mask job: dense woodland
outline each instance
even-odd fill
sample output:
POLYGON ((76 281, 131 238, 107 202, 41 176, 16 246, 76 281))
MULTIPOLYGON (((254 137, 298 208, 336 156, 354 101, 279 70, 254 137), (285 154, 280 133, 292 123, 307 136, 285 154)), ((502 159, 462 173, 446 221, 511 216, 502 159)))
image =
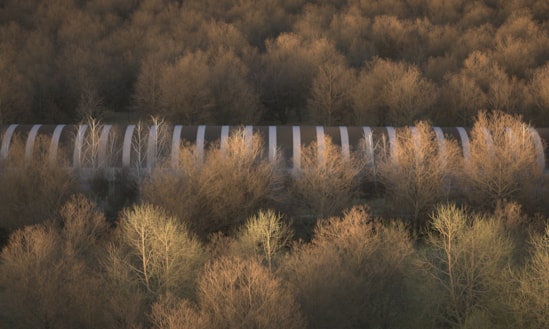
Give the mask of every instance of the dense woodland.
MULTIPOLYGON (((49 138, 39 135, 30 160, 26 158, 25 140, 14 135, 8 156, 0 162, 0 328, 243 329, 423 328, 442 329, 493 328, 548 329, 549 263, 549 181, 528 123, 549 126, 549 2, 542 0, 376 0, 341 1, 267 0, 263 1, 73 0, 29 1, 5 0, 0 2, 0 111, 2 123, 94 122, 89 131, 100 131, 101 122, 135 120, 153 115, 172 123, 415 125, 398 131, 394 143, 375 145, 375 167, 359 146, 343 159, 341 148, 327 138, 319 155, 319 144, 302 145, 300 170, 290 171, 282 163, 268 161, 260 135, 249 144, 243 132, 232 133, 224 149, 213 146, 199 156, 192 145, 181 145, 178 168, 159 161, 153 171, 130 170, 113 172, 100 165, 93 132, 86 135, 81 154, 88 171, 70 170, 49 160, 49 138), (450 137, 442 145, 430 125, 462 125, 471 127, 469 155, 450 137)), ((148 141, 147 130, 138 136, 148 141)))
POLYGON ((249 139, 243 130, 232 133, 223 149, 213 146, 200 155, 192 145, 181 145, 178 167, 159 161, 152 172, 131 168, 117 173, 114 181, 108 168, 93 165, 94 143, 83 142, 82 161, 92 171, 72 170, 49 161, 49 138, 38 139, 31 161, 25 157, 25 141, 15 136, 8 158, 0 163, 0 230, 3 234, 0 255, 0 328, 245 329, 421 328, 444 329, 508 328, 537 329, 549 327, 547 308, 549 292, 549 194, 548 177, 529 126, 516 117, 498 111, 478 113, 470 133, 470 154, 464 157, 457 141, 449 138, 442 144, 427 121, 398 130, 390 147, 384 142, 374 148, 376 164, 373 168, 360 145, 345 159, 339 146, 326 137, 321 149, 315 142, 302 146, 300 168, 289 171, 283 163, 269 160, 259 134, 249 139))
POLYGON ((89 115, 108 120, 129 120, 150 115, 159 115, 179 124, 217 123, 230 124, 266 124, 307 123, 314 124, 406 125, 425 118, 435 125, 470 125, 478 109, 495 109, 522 116, 537 126, 549 126, 549 21, 549 2, 542 0, 358 0, 307 1, 303 0, 223 1, 117 0, 84 1, 76 0, 30 1, 5 0, 0 3, 0 110, 2 123, 57 123, 76 122, 89 115))

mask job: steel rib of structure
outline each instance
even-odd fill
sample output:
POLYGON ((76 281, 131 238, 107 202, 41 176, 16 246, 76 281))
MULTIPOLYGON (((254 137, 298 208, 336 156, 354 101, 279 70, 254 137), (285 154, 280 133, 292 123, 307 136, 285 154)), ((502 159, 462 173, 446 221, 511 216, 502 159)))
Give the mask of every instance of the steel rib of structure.
MULTIPOLYGON (((375 166, 375 156, 374 147, 383 141, 392 149, 398 128, 392 127, 368 127, 346 126, 333 127, 313 126, 191 126, 176 125, 170 126, 142 125, 110 125, 106 124, 92 125, 20 125, 0 125, 1 139, 0 158, 5 159, 9 157, 16 135, 25 144, 25 159, 31 159, 39 136, 47 136, 49 145, 48 158, 52 164, 60 164, 77 169, 82 169, 94 167, 117 169, 139 167, 152 170, 161 156, 168 159, 172 166, 177 166, 180 146, 184 143, 194 144, 199 158, 203 156, 206 149, 212 145, 218 145, 223 149, 226 145, 229 136, 237 131, 242 131, 249 142, 254 134, 259 134, 263 139, 269 161, 273 161, 278 156, 282 156, 289 168, 300 168, 301 147, 316 141, 321 151, 325 136, 331 137, 333 143, 341 147, 343 157, 349 157, 352 150, 363 147, 369 164, 375 166), (161 133, 164 141, 162 151, 158 145, 161 133), (60 159, 59 149, 63 149, 66 159, 60 159), (87 153, 93 154, 93 159, 84 159, 87 153)), ((433 127, 440 145, 445 138, 452 138, 458 141, 462 149, 462 155, 466 158, 470 155, 468 130, 462 127, 433 127)), ((547 156, 544 146, 549 140, 549 128, 530 129, 537 152, 537 162, 547 170, 549 166, 546 162, 547 156)))

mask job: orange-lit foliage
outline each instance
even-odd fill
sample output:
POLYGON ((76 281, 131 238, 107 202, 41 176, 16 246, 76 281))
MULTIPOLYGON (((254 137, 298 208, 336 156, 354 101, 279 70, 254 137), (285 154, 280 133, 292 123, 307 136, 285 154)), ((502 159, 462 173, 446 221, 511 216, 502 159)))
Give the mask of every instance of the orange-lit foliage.
POLYGON ((341 214, 343 210, 351 206, 354 199, 357 195, 357 189, 361 181, 362 164, 354 153, 346 159, 340 146, 334 144, 329 137, 325 137, 322 145, 316 142, 302 148, 300 168, 296 169, 292 188, 294 206, 301 212, 305 211, 312 214, 317 220, 341 214))
POLYGON ((206 267, 198 284, 197 306, 185 299, 181 300, 168 295, 159 300, 153 307, 151 317, 155 329, 196 328, 200 329, 237 328, 280 328, 299 329, 306 328, 306 323, 291 291, 283 285, 282 280, 275 276, 253 259, 244 260, 237 258, 222 258, 214 261, 206 267))
POLYGON ((356 207, 347 211, 342 218, 333 217, 319 222, 315 228, 314 237, 310 243, 296 245, 283 266, 283 270, 311 327, 316 329, 343 327, 341 328, 388 327, 410 328, 428 327, 433 318, 420 315, 429 308, 429 279, 422 276, 410 238, 403 227, 395 225, 384 226, 369 215, 365 207, 356 207))
POLYGON ((11 229, 20 228, 32 224, 39 223, 52 217, 67 200, 69 196, 78 190, 78 183, 70 170, 59 163, 52 163, 49 158, 50 139, 39 136, 36 141, 31 159, 26 159, 25 146, 21 138, 15 136, 9 149, 9 157, 0 163, 0 198, 1 202, 0 211, 0 227, 11 229))
POLYGON ((352 121, 352 110, 351 91, 356 81, 355 72, 344 65, 340 64, 325 64, 320 66, 316 75, 313 79, 309 98, 307 101, 307 107, 310 115, 314 122, 329 126, 340 125, 352 121))
POLYGON ((380 180, 385 186, 385 201, 387 205, 386 211, 394 217, 409 218, 409 226, 416 235, 426 228, 427 218, 433 206, 442 201, 448 200, 452 191, 457 189, 456 176, 461 170, 462 161, 460 151, 456 141, 450 139, 440 140, 431 126, 425 122, 419 122, 413 127, 407 128, 397 134, 394 144, 390 145, 390 150, 382 149, 380 153, 381 158, 378 162, 378 168, 377 172, 380 180))
POLYGON ((353 107, 356 123, 364 125, 408 125, 421 118, 427 117, 437 99, 437 88, 432 82, 425 78, 417 66, 402 62, 395 62, 376 57, 361 70, 357 83, 352 92, 353 107))
POLYGON ((542 199, 544 164, 540 164, 540 154, 543 150, 535 139, 530 126, 522 121, 520 117, 513 116, 501 112, 495 111, 490 113, 480 112, 471 133, 470 150, 470 157, 466 155, 463 174, 464 191, 472 204, 487 207, 495 207, 498 202, 506 201, 515 201, 525 205, 534 206, 542 199))
POLYGON ((103 245, 108 229, 108 225, 103 215, 97 210, 92 202, 81 195, 72 198, 59 210, 59 214, 50 218, 47 222, 25 227, 14 232, 9 241, 0 254, 1 263, 0 274, 1 298, 9 300, 2 312, 7 319, 3 319, 3 324, 13 328, 46 327, 66 328, 83 327, 109 327, 115 324, 110 312, 104 307, 109 292, 97 288, 103 285, 99 275, 99 260, 103 255, 103 245))
POLYGON ((254 135, 251 139, 251 145, 247 143, 247 138, 243 129, 230 136, 224 148, 212 147, 203 154, 197 154, 195 146, 183 146, 180 150, 179 168, 173 170, 159 167, 152 175, 151 179, 143 185, 143 200, 163 207, 180 220, 187 224, 190 230, 205 238, 210 234, 218 231, 229 232, 242 223, 258 209, 275 205, 275 191, 280 188, 282 175, 277 163, 267 161, 260 135, 254 135))
MULTIPOLYGON (((549 6, 542 0, 490 1, 437 0, 415 1, 394 0, 374 1, 335 0, 320 2, 301 0, 269 1, 190 1, 168 0, 104 1, 89 3, 74 1, 28 1, 24 4, 11 0, 6 0, 0 10, 0 71, 5 78, 0 85, 0 111, 4 122, 74 121, 90 110, 100 115, 121 111, 136 111, 150 114, 166 111, 166 116, 179 120, 189 119, 176 115, 189 110, 173 90, 178 90, 188 98, 195 94, 209 98, 192 110, 203 114, 205 105, 210 115, 193 117, 196 123, 227 121, 251 123, 257 120, 286 123, 291 121, 310 122, 306 101, 311 95, 312 80, 318 68, 332 62, 335 57, 345 58, 338 65, 363 70, 374 57, 404 63, 410 67, 423 68, 421 74, 441 83, 445 75, 451 76, 466 66, 465 60, 476 51, 488 55, 507 76, 517 101, 512 105, 496 100, 493 105, 504 111, 523 113, 526 119, 548 119, 531 112, 524 88, 534 70, 539 69, 549 58, 547 20, 549 16, 549 6), (164 69, 178 67, 183 59, 197 54, 206 55, 209 69, 203 72, 200 64, 166 73, 167 81, 161 85, 160 78, 164 69), (333 51, 323 54, 321 44, 334 46, 333 51), (164 107, 159 102, 161 97, 166 97, 164 107), (184 81, 197 81, 196 85, 184 81)), ((458 98, 452 109, 460 108, 462 100, 468 110, 461 122, 469 122, 482 107, 472 106, 466 98, 458 98)), ((387 119, 387 124, 401 124, 399 117, 387 119)), ((353 123, 352 118, 346 118, 345 124, 353 123)), ((510 87, 499 85, 499 91, 510 87)), ((446 124, 454 125, 451 117, 446 124)))

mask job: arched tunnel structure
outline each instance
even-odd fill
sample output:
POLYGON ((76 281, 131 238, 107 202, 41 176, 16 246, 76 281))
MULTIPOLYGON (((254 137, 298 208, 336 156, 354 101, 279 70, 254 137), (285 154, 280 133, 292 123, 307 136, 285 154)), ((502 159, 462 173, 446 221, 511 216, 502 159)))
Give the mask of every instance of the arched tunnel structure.
MULTIPOLYGON (((395 142, 397 127, 369 127, 347 126, 332 127, 314 126, 188 126, 179 125, 166 126, 134 124, 126 125, 94 124, 68 125, 0 125, 0 159, 9 158, 17 139, 23 149, 25 159, 31 159, 41 140, 40 148, 46 153, 50 162, 74 168, 101 167, 118 169, 140 167, 150 169, 157 163, 159 155, 158 143, 161 133, 163 137, 163 155, 173 166, 177 166, 180 147, 184 143, 193 144, 199 157, 211 145, 218 145, 223 148, 230 135, 239 129, 249 140, 256 133, 262 137, 266 153, 271 161, 281 155, 289 167, 300 167, 301 147, 313 142, 324 143, 324 136, 329 136, 335 144, 341 146, 342 156, 346 157, 362 143, 368 163, 376 165, 374 146, 383 140, 391 146, 395 142)), ((468 157, 469 141, 468 129, 461 127, 432 127, 439 141, 449 138, 455 139, 461 145, 463 157, 468 157)), ((538 153, 537 162, 547 170, 549 165, 546 161, 549 157, 544 146, 549 140, 549 128, 530 129, 538 153)))

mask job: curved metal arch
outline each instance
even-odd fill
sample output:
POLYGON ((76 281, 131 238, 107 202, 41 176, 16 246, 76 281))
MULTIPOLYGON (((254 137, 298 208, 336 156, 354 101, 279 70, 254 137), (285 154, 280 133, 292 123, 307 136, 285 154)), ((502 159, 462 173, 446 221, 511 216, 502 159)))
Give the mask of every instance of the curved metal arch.
POLYGON ((5 133, 4 133, 0 151, 0 156, 2 159, 6 159, 8 157, 11 141, 15 130, 18 126, 18 124, 13 124, 8 127, 8 128, 5 133))
MULTIPOLYGON (((230 134, 236 129, 242 129, 246 142, 251 146, 253 134, 257 133, 264 137, 265 153, 269 161, 278 161, 279 155, 293 171, 301 169, 301 148, 316 141, 319 161, 325 156, 325 143, 324 138, 329 136, 336 145, 340 147, 342 156, 348 159, 353 150, 362 149, 367 165, 372 168, 376 163, 376 146, 388 141, 388 153, 394 158, 397 146, 396 138, 399 127, 368 127, 340 126, 336 127, 310 126, 192 126, 174 125, 170 134, 159 134, 158 127, 153 125, 142 127, 146 138, 135 138, 136 125, 131 124, 119 126, 101 125, 98 156, 100 165, 131 168, 136 160, 134 154, 136 146, 143 154, 147 169, 154 167, 157 161, 157 144, 161 135, 168 139, 162 143, 167 148, 173 169, 178 166, 180 148, 183 141, 193 144, 199 160, 203 160, 207 148, 218 145, 222 150, 226 149, 230 134), (111 139, 120 141, 107 145, 111 139), (145 145, 133 145, 140 142, 145 145)), ((60 144, 73 151, 64 162, 77 168, 88 164, 82 162, 83 150, 88 133, 87 125, 13 125, 0 126, 1 138, 0 157, 5 158, 9 157, 13 135, 20 134, 26 137, 25 158, 30 160, 39 135, 50 136, 49 160, 52 164, 57 163, 60 144)), ((461 145, 463 156, 467 161, 471 156, 469 133, 464 127, 433 127, 438 143, 439 149, 444 152, 446 138, 453 138, 461 145)), ((537 161, 543 168, 547 167, 546 161, 547 157, 545 146, 549 138, 549 128, 530 129, 533 143, 536 149, 537 161)), ((492 140, 487 138, 489 145, 492 140)))

